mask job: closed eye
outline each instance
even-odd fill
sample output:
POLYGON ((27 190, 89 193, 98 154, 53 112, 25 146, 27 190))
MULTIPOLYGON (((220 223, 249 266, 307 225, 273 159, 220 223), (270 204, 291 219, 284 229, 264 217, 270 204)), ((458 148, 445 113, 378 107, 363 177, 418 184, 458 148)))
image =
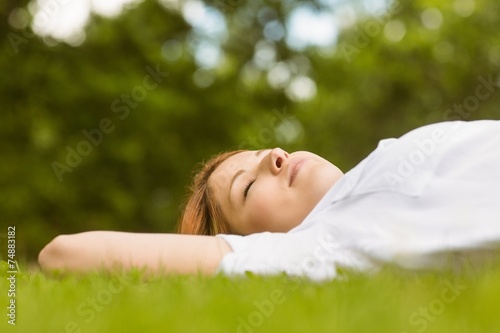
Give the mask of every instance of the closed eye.
POLYGON ((253 180, 249 182, 244 188, 243 195, 243 196, 245 200, 247 196, 250 189, 253 184, 254 184, 255 180, 253 180))

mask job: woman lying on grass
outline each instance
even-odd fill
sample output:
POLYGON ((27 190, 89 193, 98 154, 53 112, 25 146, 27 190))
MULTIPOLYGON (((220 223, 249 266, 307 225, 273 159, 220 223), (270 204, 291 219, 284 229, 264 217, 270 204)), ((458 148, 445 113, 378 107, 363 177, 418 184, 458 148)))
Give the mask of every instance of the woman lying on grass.
POLYGON ((481 250, 492 251, 500 246, 500 121, 484 120, 471 122, 444 122, 418 128, 397 139, 382 140, 373 152, 345 175, 333 164, 314 154, 302 151, 290 154, 278 148, 256 151, 237 151, 224 153, 209 161, 195 177, 188 202, 180 224, 180 234, 140 234, 117 232, 95 231, 57 237, 42 250, 38 259, 43 269, 50 270, 88 271, 100 269, 143 267, 154 273, 215 273, 219 271, 232 275, 248 271, 259 274, 273 274, 284 273, 318 279, 334 278, 339 270, 370 271, 388 264, 410 269, 437 269, 447 265, 450 254, 467 254, 481 250))

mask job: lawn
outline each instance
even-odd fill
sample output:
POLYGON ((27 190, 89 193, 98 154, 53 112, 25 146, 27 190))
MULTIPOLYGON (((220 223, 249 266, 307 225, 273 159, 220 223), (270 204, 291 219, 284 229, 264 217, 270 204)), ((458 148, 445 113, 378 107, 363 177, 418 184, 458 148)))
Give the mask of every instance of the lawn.
POLYGON ((21 273, 15 275, 16 326, 8 324, 10 281, 6 263, 2 262, 1 301, 3 312, 0 332, 45 332, 54 333, 101 332, 200 332, 205 333, 245 332, 392 332, 397 333, 430 332, 500 332, 500 264, 490 265, 479 270, 468 269, 461 272, 431 273, 427 272, 411 273, 388 269, 371 276, 345 275, 340 279, 321 283, 281 276, 265 277, 251 275, 240 278, 191 276, 175 276, 146 278, 138 272, 112 275, 106 274, 91 274, 83 276, 49 276, 34 269, 28 272, 25 264, 20 266, 21 273))

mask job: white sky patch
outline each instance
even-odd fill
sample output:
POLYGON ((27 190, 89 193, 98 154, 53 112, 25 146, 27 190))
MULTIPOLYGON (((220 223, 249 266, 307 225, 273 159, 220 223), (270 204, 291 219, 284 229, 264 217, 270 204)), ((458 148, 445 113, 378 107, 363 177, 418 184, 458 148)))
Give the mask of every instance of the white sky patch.
POLYGON ((187 22, 201 33, 205 35, 220 38, 224 36, 226 31, 225 19, 222 14, 216 10, 206 6, 205 4, 197 0, 191 0, 184 3, 182 10, 182 14, 187 22))
POLYGON ((388 1, 384 0, 371 0, 369 1, 364 1, 363 3, 365 8, 369 14, 374 15, 379 14, 388 8, 388 1))
POLYGON ((73 35, 77 34, 86 24, 90 15, 90 3, 87 1, 74 0, 70 1, 38 0, 36 3, 33 24, 33 29, 38 35, 45 36, 51 36, 55 38, 64 40, 73 35))
MULTIPOLYGON (((190 43, 194 53, 195 60, 198 66, 202 68, 215 68, 222 60, 223 55, 220 46, 220 42, 226 35, 226 26, 224 16, 216 10, 207 6, 202 2, 198 0, 187 0, 182 7, 182 14, 184 18, 194 29, 195 34, 190 43)), ((206 77, 205 74, 194 77, 195 83, 201 87, 203 84, 200 85, 196 78, 206 77)))
POLYGON ((208 68, 212 68, 216 67, 221 59, 221 52, 220 48, 218 44, 210 43, 212 42, 202 40, 197 46, 195 53, 195 58, 196 62, 199 67, 208 68))
POLYGON ((328 12, 318 12, 308 6, 301 6, 294 10, 289 17, 287 25, 288 29, 287 43, 292 47, 296 49, 301 50, 309 46, 328 46, 334 44, 337 38, 338 32, 338 26, 332 13, 328 12))
POLYGON ((95 0, 36 0, 34 8, 34 14, 33 29, 39 36, 50 36, 60 40, 70 40, 75 36, 81 35, 90 17, 90 13, 93 12, 103 16, 111 17, 119 15, 122 11, 125 5, 139 1, 141 0, 107 0, 103 1, 95 0))
POLYGON ((317 87, 315 82, 310 78, 306 76, 298 76, 293 79, 285 89, 285 93, 292 101, 299 102, 306 101, 314 98, 317 92, 317 87))
POLYGON ((90 0, 92 6, 92 10, 97 13, 101 15, 111 17, 118 16, 122 11, 124 6, 131 3, 138 2, 138 0, 107 0, 103 1, 95 0, 90 0))
MULTIPOLYGON (((143 0, 33 0, 30 10, 34 15, 33 30, 41 36, 50 36, 58 40, 68 41, 75 40, 75 36, 79 36, 84 39, 85 34, 84 30, 92 12, 108 17, 112 17, 120 15, 127 4, 136 3, 143 0)), ((318 11, 307 5, 301 6, 293 11, 287 21, 287 34, 286 39, 290 47, 301 50, 309 46, 327 47, 335 44, 342 24, 350 26, 356 18, 355 14, 349 17, 350 22, 340 22, 334 13, 338 9, 351 3, 347 0, 320 0, 323 4, 329 6, 330 10, 318 11)), ((197 34, 204 39, 208 39, 215 43, 219 42, 227 36, 225 17, 218 10, 206 5, 201 0, 189 0, 182 2, 175 0, 159 0, 163 2, 176 3, 185 19, 194 29, 197 34)), ((366 10, 371 11, 378 11, 388 4, 389 0, 356 0, 356 4, 365 4, 366 10)), ((203 53, 215 54, 214 49, 204 47, 203 53)), ((272 36, 272 40, 281 38, 277 30, 276 34, 272 36)), ((206 62, 215 63, 212 59, 206 62)))

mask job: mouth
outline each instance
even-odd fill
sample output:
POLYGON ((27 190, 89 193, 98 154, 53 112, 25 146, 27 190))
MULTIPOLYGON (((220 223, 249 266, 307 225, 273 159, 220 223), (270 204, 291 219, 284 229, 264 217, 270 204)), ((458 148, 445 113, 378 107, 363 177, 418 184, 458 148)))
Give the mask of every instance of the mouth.
POLYGON ((292 160, 290 163, 289 168, 289 172, 288 176, 289 180, 289 186, 291 186, 297 175, 302 167, 308 159, 307 158, 303 158, 303 159, 292 160))

